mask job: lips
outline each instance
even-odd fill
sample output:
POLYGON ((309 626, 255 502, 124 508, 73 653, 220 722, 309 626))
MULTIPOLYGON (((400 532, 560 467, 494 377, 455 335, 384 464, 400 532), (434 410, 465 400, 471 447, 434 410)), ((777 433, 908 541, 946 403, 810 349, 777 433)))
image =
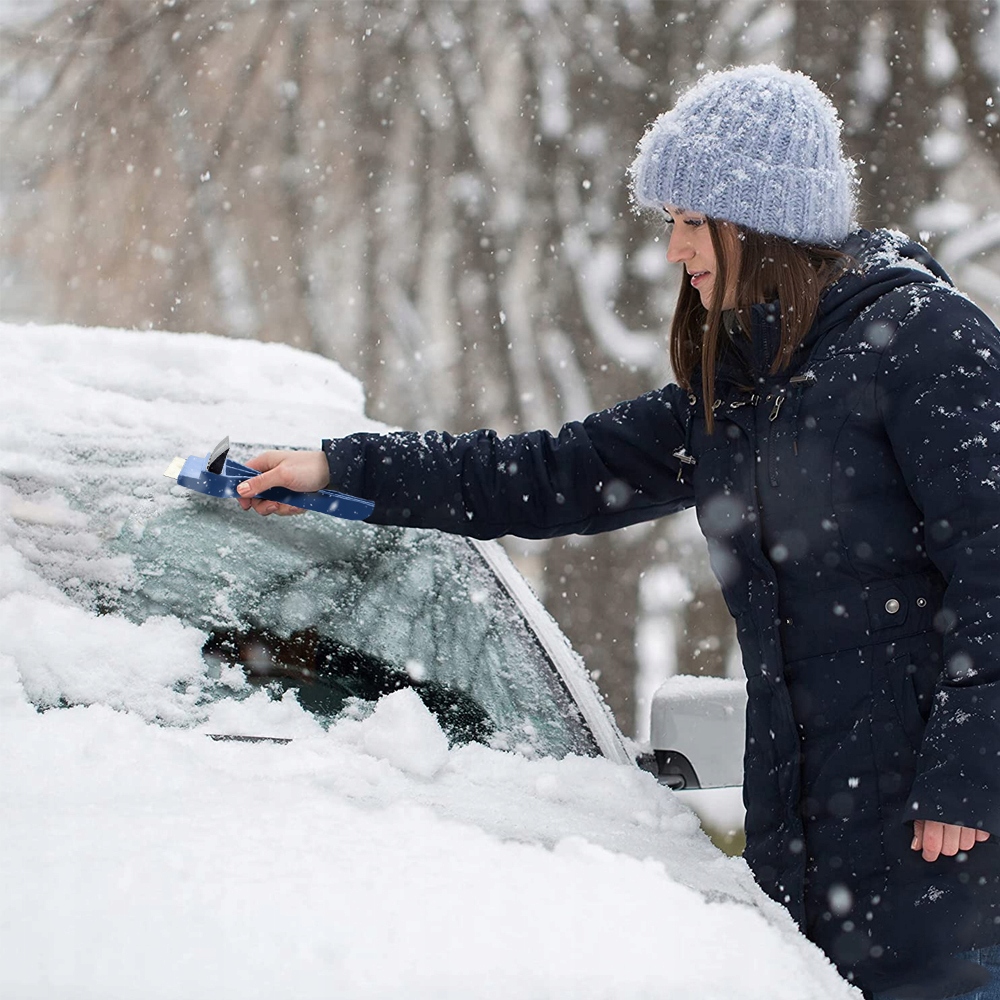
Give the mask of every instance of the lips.
POLYGON ((696 288, 710 275, 710 271, 698 271, 689 273, 689 279, 692 286, 696 288))

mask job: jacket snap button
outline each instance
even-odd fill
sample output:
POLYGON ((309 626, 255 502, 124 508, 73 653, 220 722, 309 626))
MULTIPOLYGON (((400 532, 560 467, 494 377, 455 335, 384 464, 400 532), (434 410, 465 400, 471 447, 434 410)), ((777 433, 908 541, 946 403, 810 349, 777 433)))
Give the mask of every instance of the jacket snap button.
POLYGON ((888 613, 893 614, 897 613, 900 608, 899 600, 892 598, 885 602, 885 609, 888 613))
POLYGON ((924 597, 919 597, 916 601, 917 606, 921 608, 925 607, 927 605, 927 601, 924 597))

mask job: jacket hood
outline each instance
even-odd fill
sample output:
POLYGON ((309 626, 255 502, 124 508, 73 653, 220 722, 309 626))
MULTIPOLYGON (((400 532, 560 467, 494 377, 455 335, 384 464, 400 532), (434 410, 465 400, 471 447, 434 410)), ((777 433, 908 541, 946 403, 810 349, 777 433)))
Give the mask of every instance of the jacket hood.
POLYGON ((854 260, 855 264, 822 297, 817 316, 817 320, 802 346, 806 350, 832 328, 852 319, 883 295, 903 285, 944 282, 951 286, 951 278, 925 248, 899 232, 887 230, 869 231, 861 229, 851 234, 840 248, 854 260))
MULTIPOLYGON (((797 351, 784 377, 805 365, 819 343, 833 330, 847 325, 879 298, 901 286, 930 284, 943 282, 951 286, 951 279, 925 248, 899 232, 887 230, 871 231, 860 229, 851 234, 840 248, 853 262, 845 273, 822 296, 815 321, 797 351)), ((780 343, 779 311, 777 302, 755 305, 751 310, 753 334, 749 341, 741 336, 733 337, 719 365, 718 380, 746 387, 765 381, 780 343)), ((696 385, 700 380, 700 372, 692 381, 696 385)))

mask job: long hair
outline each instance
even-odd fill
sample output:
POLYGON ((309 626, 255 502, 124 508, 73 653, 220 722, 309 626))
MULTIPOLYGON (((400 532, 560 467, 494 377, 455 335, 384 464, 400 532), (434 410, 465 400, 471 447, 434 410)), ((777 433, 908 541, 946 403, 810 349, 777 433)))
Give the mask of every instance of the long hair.
POLYGON ((786 367, 814 321, 823 291, 851 265, 853 259, 835 248, 795 242, 782 237, 764 234, 708 217, 707 222, 716 259, 714 292, 708 311, 702 306, 698 292, 688 281, 682 282, 671 328, 670 355, 674 373, 680 385, 690 390, 692 378, 700 363, 702 392, 708 432, 713 431, 716 369, 723 332, 722 306, 723 290, 727 288, 734 259, 738 257, 735 315, 740 334, 751 336, 751 306, 777 300, 780 318, 780 344, 769 371, 775 375, 786 367))

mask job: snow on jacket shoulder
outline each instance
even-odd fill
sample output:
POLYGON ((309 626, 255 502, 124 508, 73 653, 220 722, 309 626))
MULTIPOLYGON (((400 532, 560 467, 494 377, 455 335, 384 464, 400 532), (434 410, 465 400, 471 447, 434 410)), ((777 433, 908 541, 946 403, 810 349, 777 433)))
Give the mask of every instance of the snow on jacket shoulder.
POLYGON ((693 490, 679 478, 680 459, 674 455, 684 445, 688 397, 675 386, 668 386, 587 417, 584 421, 567 423, 557 434, 535 431, 502 437, 490 429, 454 436, 442 432, 361 434, 323 442, 333 487, 375 501, 371 523, 433 528, 479 538, 495 538, 508 533, 530 539, 607 531, 683 509, 694 503, 693 490))

